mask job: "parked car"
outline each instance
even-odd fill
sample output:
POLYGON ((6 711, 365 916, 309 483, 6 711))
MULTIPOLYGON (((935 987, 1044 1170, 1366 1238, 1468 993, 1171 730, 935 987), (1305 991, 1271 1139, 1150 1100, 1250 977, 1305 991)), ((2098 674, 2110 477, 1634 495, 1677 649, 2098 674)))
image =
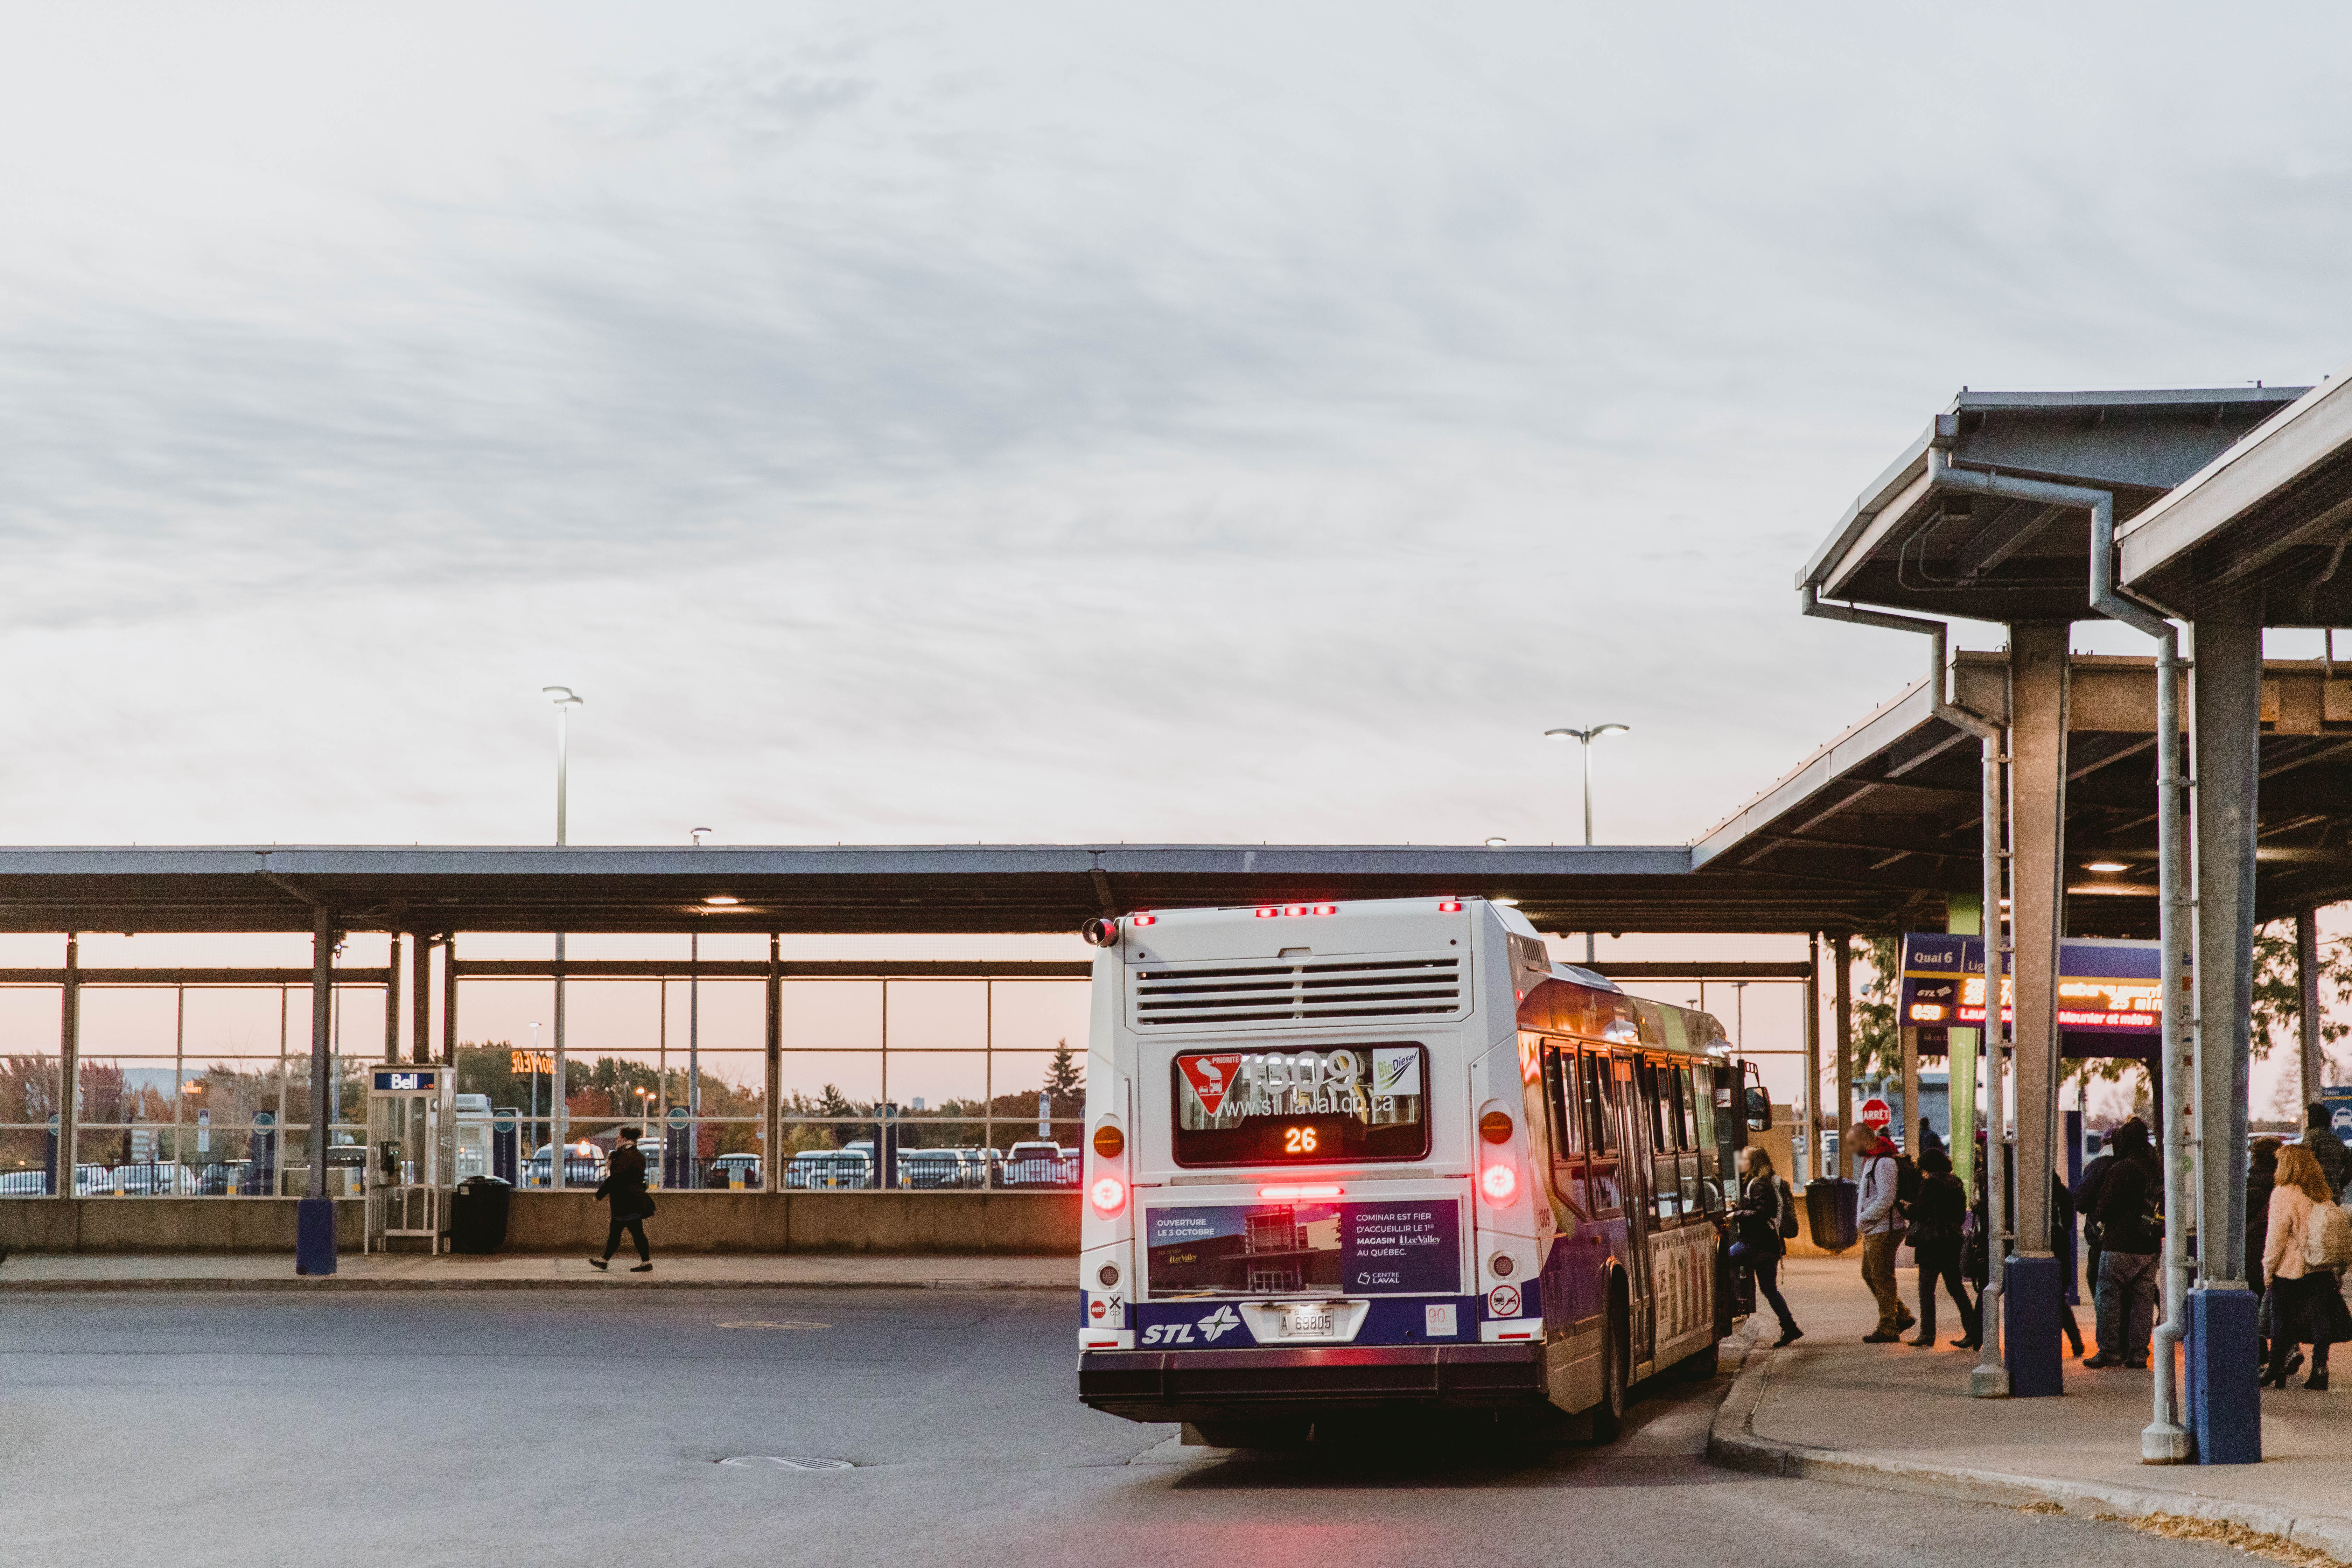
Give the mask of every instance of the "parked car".
POLYGON ((120 1165, 111 1172, 110 1190, 117 1195, 188 1195, 199 1192, 199 1182, 195 1173, 174 1162, 159 1162, 120 1165))
MULTIPOLYGON (((592 1188, 603 1181, 604 1173, 604 1160, 601 1152, 583 1155, 575 1145, 566 1152, 562 1176, 567 1187, 587 1186, 592 1188)), ((528 1187, 547 1188, 552 1184, 552 1159, 551 1150, 544 1147, 522 1164, 523 1184, 528 1187)))
POLYGON ((954 1188, 965 1185, 969 1166, 963 1151, 950 1148, 937 1149, 905 1149, 898 1152, 896 1177, 898 1186, 914 1189, 935 1189, 954 1188))
POLYGON ((96 1163, 84 1163, 76 1165, 74 1181, 76 1196, 110 1195, 113 1193, 112 1173, 109 1167, 96 1163))
POLYGON ((253 1163, 248 1159, 206 1163, 196 1171, 195 1190, 200 1195, 228 1195, 246 1192, 253 1163))
POLYGON ((731 1189, 739 1184, 746 1190, 756 1190, 761 1186, 762 1174, 760 1158, 757 1154, 738 1152, 717 1155, 709 1163, 705 1185, 713 1189, 731 1189))
POLYGON ((1036 1141, 1015 1142, 1004 1154, 998 1173, 998 1184, 1006 1187, 1062 1187, 1077 1185, 1079 1160, 1076 1152, 1064 1150, 1055 1142, 1036 1141))
POLYGON ((866 1154, 859 1149, 803 1151, 794 1154, 785 1168, 783 1184, 787 1190, 863 1188, 871 1184, 872 1164, 866 1154))

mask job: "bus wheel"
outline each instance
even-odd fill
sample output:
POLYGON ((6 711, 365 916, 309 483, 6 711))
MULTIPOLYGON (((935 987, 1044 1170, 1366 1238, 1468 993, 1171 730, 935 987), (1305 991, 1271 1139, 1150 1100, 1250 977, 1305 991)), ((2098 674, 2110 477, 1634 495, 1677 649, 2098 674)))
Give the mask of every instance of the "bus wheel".
POLYGON ((1612 1443, 1622 1435, 1628 1402, 1626 1359, 1630 1349, 1630 1335, 1624 1312, 1613 1304, 1608 1319, 1602 1354, 1604 1368, 1603 1397, 1591 1412, 1591 1435, 1596 1443, 1612 1443))

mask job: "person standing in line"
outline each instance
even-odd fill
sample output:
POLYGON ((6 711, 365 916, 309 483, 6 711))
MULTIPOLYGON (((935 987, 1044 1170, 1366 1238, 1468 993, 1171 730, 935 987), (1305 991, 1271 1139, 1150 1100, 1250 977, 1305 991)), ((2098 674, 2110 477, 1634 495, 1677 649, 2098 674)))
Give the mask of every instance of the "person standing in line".
POLYGON ((2330 1113, 2325 1103, 2314 1102, 2306 1108, 2306 1128, 2302 1142, 2315 1157, 2330 1190, 2330 1202, 2338 1201, 2352 1179, 2352 1153, 2332 1130, 2330 1113))
POLYGON ((2097 1215, 2103 1237, 2102 1272, 2096 1317, 2097 1353, 2081 1363, 2085 1368, 2147 1368, 2155 1312, 2158 1258, 2163 1223, 2158 1204, 2161 1185, 2144 1125, 2134 1120, 2118 1128, 2113 1140, 2115 1160, 2099 1185, 2097 1215))
POLYGON ((1917 1262, 1918 1335, 1909 1342, 1917 1347, 1932 1347, 1936 1342, 1937 1289, 1940 1281, 1957 1306, 1964 1333, 1954 1344, 1962 1349, 1979 1349, 1980 1331, 1977 1303, 1972 1300, 1960 1274, 1963 1218, 1967 1211, 1967 1195, 1952 1170, 1948 1153, 1939 1145, 1924 1149, 1920 1156, 1921 1189, 1912 1206, 1908 1234, 1917 1262))
POLYGON ((2082 1218, 2082 1234, 2084 1255, 2084 1279, 2091 1293, 2095 1319, 2099 1307, 2103 1239, 2097 1217, 2099 1191, 2104 1179, 2115 1162, 2115 1140, 2120 1127, 2107 1134, 2101 1152, 2086 1165, 2070 1191, 2075 1211, 2082 1218))
POLYGON ((2312 1148, 2297 1145, 2282 1149, 2268 1206, 2263 1274, 2272 1303, 2272 1334, 2264 1384, 2284 1390, 2291 1369, 2288 1352, 2304 1337, 2312 1343, 2311 1372, 2303 1387, 2320 1392, 2327 1390, 2329 1350, 2343 1309, 2339 1271, 2308 1264, 2305 1247, 2318 1207, 2335 1202, 2325 1173, 2312 1148))
POLYGON ((1904 1237, 1895 1207, 1899 1173, 1891 1143, 1865 1125, 1857 1129, 1857 1169, 1860 1181, 1859 1226, 1863 1241, 1862 1275, 1876 1300, 1879 1321, 1864 1343, 1893 1343, 1916 1321, 1901 1300, 1895 1275, 1895 1257, 1904 1237))
MULTIPOLYGON (((2266 1249, 2269 1206, 2276 1177, 2279 1156, 2284 1145, 2278 1137, 2262 1137, 2251 1144, 2245 1196, 2246 1238, 2244 1278, 2258 1296, 2258 1361, 2267 1367, 2275 1305, 2265 1279, 2264 1259, 2266 1249)), ((2290 1373, 2302 1364, 2302 1352, 2297 1347, 2292 1351, 2287 1370, 2290 1373)))
POLYGON ((589 1258, 591 1265, 604 1271, 619 1247, 625 1229, 633 1237, 640 1262, 629 1270, 634 1273, 652 1272, 649 1247, 642 1222, 656 1211, 647 1188, 646 1160, 637 1147, 637 1131, 625 1126, 618 1132, 618 1142, 607 1164, 606 1175, 595 1190, 594 1197, 610 1204, 610 1224, 603 1257, 589 1258))
POLYGON ((1757 1291, 1774 1310, 1781 1332, 1773 1348, 1783 1347, 1804 1336, 1777 1284, 1778 1265, 1786 1249, 1781 1232, 1790 1196, 1778 1177, 1769 1158, 1762 1148, 1750 1148, 1747 1157, 1747 1182, 1738 1211, 1739 1265, 1750 1272, 1757 1291))

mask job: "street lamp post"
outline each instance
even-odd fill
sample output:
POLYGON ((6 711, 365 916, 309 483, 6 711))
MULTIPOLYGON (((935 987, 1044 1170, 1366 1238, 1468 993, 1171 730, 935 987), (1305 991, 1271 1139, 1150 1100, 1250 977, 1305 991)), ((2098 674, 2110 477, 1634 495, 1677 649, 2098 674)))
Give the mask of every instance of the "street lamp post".
MULTIPOLYGON (((1609 732, 1630 732, 1630 725, 1612 722, 1580 730, 1567 727, 1550 729, 1544 732, 1547 738, 1564 740, 1572 738, 1580 743, 1581 752, 1583 842, 1587 847, 1593 845, 1593 816, 1591 764, 1591 744, 1597 738, 1609 732)), ((1590 965, 1595 959, 1594 933, 1588 930, 1586 962, 1590 965)))
MULTIPOLYGON (((556 1152, 551 1163, 551 1187, 559 1190, 565 1186, 562 1152, 568 1139, 568 1111, 563 1094, 566 1062, 566 1002, 563 966, 566 946, 564 932, 558 931, 554 938, 553 1058, 551 1087, 550 1128, 556 1152)), ((555 838, 558 847, 568 841, 568 708, 585 702, 567 686, 543 686, 542 693, 551 696, 556 710, 558 735, 555 838)))
MULTIPOLYGON (((688 1146, 686 1154, 689 1173, 699 1149, 698 996, 698 928, 690 931, 689 1015, 689 1075, 688 1096, 689 1123, 688 1146)), ((713 828, 703 826, 689 830, 695 847, 700 847, 702 835, 714 832, 713 828)), ((688 1185, 693 1184, 693 1176, 688 1174, 688 1185)))

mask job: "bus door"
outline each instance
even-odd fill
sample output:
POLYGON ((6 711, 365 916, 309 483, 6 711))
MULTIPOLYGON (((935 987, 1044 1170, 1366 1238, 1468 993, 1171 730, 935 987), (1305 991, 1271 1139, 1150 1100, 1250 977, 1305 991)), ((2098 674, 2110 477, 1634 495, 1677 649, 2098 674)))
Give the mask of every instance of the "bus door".
POLYGON ((1629 1289, 1631 1357, 1635 1364, 1652 1359, 1654 1353, 1651 1238, 1654 1228, 1651 1161, 1645 1120, 1636 1082, 1636 1060, 1628 1055, 1609 1058, 1612 1109, 1622 1151, 1622 1198, 1627 1234, 1625 1259, 1629 1289))

